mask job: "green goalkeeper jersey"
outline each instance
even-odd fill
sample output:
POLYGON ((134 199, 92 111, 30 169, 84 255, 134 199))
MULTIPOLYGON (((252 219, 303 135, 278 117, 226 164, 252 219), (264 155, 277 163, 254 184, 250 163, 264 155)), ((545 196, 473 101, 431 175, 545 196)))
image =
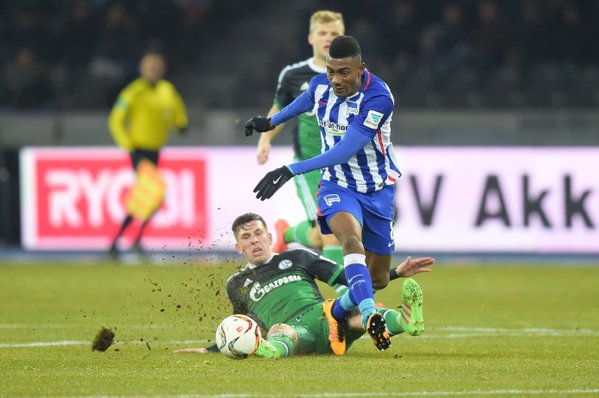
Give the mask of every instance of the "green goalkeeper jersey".
POLYGON ((274 324, 287 322, 310 307, 323 301, 322 296, 315 282, 316 278, 330 285, 336 284, 346 284, 345 276, 341 266, 312 251, 306 249, 286 250, 281 254, 275 254, 269 262, 254 267, 249 264, 244 268, 229 278, 226 283, 228 297, 233 305, 233 312, 247 314, 259 323, 265 333, 274 324))
MULTIPOLYGON (((277 88, 275 96, 274 103, 281 109, 288 105, 308 89, 310 80, 316 75, 327 72, 325 68, 317 66, 314 62, 312 58, 287 66, 282 70, 279 76, 277 88)), ((294 152, 296 160, 305 160, 321 154, 321 135, 319 126, 313 111, 310 111, 298 116, 298 125, 294 128, 293 133, 294 152)))

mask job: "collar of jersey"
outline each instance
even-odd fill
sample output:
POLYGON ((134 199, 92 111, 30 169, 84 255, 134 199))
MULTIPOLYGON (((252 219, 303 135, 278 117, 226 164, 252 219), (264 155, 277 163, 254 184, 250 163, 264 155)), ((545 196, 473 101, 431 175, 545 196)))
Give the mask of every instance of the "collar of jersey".
MULTIPOLYGON (((246 267, 250 269, 254 269, 258 267, 258 265, 247 262, 246 267)), ((271 262, 272 260, 275 255, 275 253, 273 253, 269 259, 262 264, 263 265, 271 262)))
POLYGON ((326 67, 320 67, 314 63, 314 58, 310 58, 308 62, 309 67, 314 71, 318 73, 325 73, 326 71, 326 67))
POLYGON ((359 92, 363 92, 367 90, 371 82, 371 74, 365 67, 363 74, 363 81, 361 87, 360 86, 359 92))

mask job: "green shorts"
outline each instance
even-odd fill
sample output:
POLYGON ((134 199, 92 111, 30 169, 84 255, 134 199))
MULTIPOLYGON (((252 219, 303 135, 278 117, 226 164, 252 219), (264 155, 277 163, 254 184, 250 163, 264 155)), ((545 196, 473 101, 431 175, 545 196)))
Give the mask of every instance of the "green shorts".
POLYGON ((316 194, 318 190, 318 186, 321 176, 320 170, 315 170, 308 173, 295 176, 293 180, 294 180, 296 186, 297 194, 305 210, 307 219, 313 221, 317 220, 317 208, 316 194))
MULTIPOLYGON (((329 328, 322 309, 322 303, 312 306, 286 323, 295 329, 298 335, 298 346, 295 351, 299 354, 331 354, 332 352, 330 348, 328 338, 329 328)), ((347 350, 353 342, 361 337, 365 333, 346 328, 345 332, 347 341, 347 350)))

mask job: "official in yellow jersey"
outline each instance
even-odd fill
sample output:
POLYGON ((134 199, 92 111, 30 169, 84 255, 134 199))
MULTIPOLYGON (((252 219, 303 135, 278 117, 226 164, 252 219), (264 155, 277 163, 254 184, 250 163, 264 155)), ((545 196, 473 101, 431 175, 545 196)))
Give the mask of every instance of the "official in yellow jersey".
MULTIPOLYGON (((164 79, 166 71, 166 59, 160 52, 146 52, 142 58, 140 64, 140 77, 135 80, 122 90, 109 116, 109 129, 117 145, 130 153, 132 165, 139 175, 138 165, 145 159, 157 167, 160 149, 168 143, 168 134, 174 130, 184 134, 188 125, 188 120, 184 102, 172 83, 164 79)), ((115 260, 118 256, 117 241, 133 221, 135 212, 129 211, 111 245, 109 253, 115 260)), ((133 245, 133 249, 143 255, 143 250, 140 243, 143 232, 152 218, 152 214, 145 219, 140 219, 142 223, 133 245)))

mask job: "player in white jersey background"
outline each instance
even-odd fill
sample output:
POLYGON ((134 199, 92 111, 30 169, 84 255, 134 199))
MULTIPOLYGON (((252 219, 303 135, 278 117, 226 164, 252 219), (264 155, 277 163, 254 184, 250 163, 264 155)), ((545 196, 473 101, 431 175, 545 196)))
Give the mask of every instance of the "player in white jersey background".
POLYGON ((362 60, 360 45, 352 36, 339 36, 332 41, 327 60, 327 72, 316 76, 311 80, 309 89, 289 105, 270 118, 255 116, 245 124, 246 135, 251 135, 254 131, 265 132, 290 119, 310 110, 315 112, 320 127, 323 153, 315 157, 281 167, 266 174, 254 190, 258 199, 269 199, 283 184, 296 175, 321 169, 321 187, 318 192, 319 222, 323 234, 333 233, 342 245, 344 253, 344 267, 349 290, 324 310, 330 326, 331 346, 338 355, 346 349, 343 336, 335 333, 351 309, 356 306, 360 309, 365 327, 378 349, 383 350, 391 346, 384 319, 375 311, 373 288, 378 289, 385 287, 389 280, 388 272, 394 247, 393 226, 394 182, 401 175, 397 167, 390 138, 390 123, 393 113, 394 99, 386 83, 368 70, 362 60))

